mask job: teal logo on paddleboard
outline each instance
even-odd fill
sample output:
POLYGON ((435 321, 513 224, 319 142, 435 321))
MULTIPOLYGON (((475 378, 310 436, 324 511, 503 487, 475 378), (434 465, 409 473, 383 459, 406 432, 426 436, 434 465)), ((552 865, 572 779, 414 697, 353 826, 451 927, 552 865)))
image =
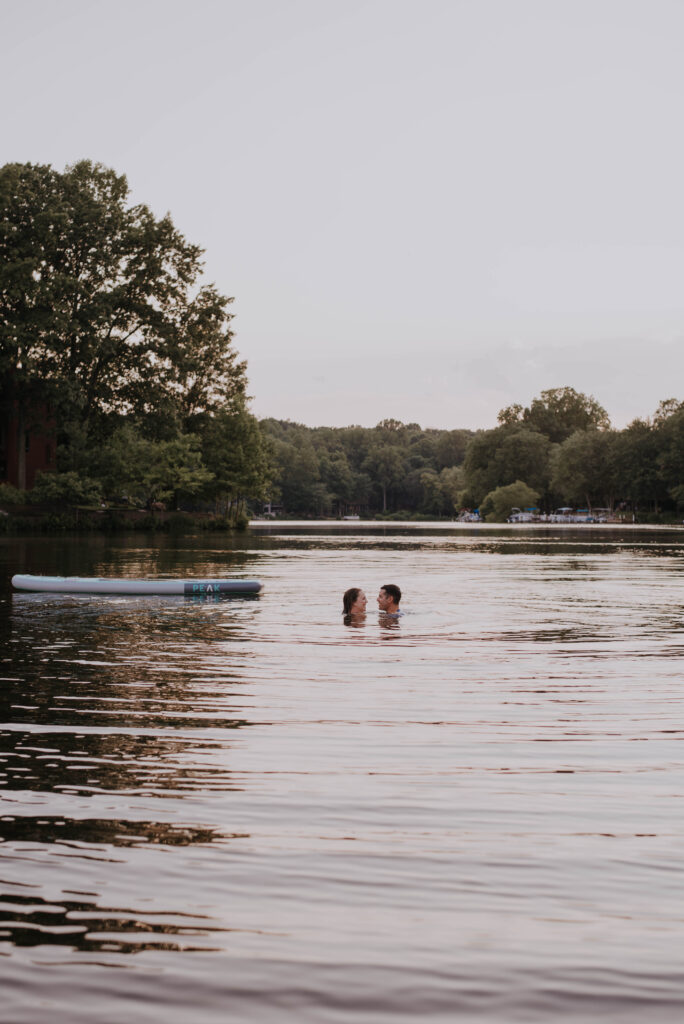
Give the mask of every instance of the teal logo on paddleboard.
POLYGON ((184 593, 187 595, 200 596, 217 594, 230 589, 219 581, 198 581, 200 582, 186 583, 184 586, 184 593))
POLYGON ((257 580, 246 580, 220 579, 189 582, 183 582, 183 592, 185 596, 199 597, 238 593, 243 595, 250 594, 257 594, 261 589, 261 583, 257 580))

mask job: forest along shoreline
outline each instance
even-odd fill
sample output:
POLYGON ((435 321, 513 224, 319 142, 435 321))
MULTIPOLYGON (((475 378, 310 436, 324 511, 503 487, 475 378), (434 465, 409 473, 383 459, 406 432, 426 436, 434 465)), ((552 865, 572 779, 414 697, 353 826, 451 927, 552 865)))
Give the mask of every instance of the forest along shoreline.
POLYGON ((131 204, 127 177, 88 159, 58 171, 48 165, 9 163, 0 168, 0 381, 0 532, 89 530, 245 528, 250 517, 450 520, 470 513, 487 522, 505 522, 513 509, 547 516, 563 506, 604 509, 630 523, 674 523, 684 516, 684 403, 669 397, 651 415, 616 431, 600 402, 567 386, 543 390, 527 407, 516 403, 500 410, 494 429, 438 429, 388 418, 371 427, 309 427, 289 420, 257 419, 250 410, 247 370, 233 343, 231 298, 204 281, 203 250, 185 239, 168 216, 157 218, 146 204, 131 204))

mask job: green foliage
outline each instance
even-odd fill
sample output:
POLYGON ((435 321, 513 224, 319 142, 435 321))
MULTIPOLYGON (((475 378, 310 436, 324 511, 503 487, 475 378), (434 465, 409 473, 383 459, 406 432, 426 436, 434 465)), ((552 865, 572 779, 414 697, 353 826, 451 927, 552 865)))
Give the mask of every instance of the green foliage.
POLYGON ((522 509, 530 507, 535 507, 540 495, 525 483, 519 479, 505 486, 501 486, 488 493, 480 505, 480 514, 488 522, 506 522, 512 509, 516 507, 522 509))
POLYGON ((31 501, 39 504, 70 505, 80 505, 91 506, 100 503, 102 498, 102 489, 99 481, 80 476, 72 471, 61 473, 39 473, 35 485, 30 494, 31 501))
POLYGON ((458 429, 447 431, 432 431, 434 440, 434 458, 437 469, 442 470, 462 465, 467 447, 472 435, 471 431, 458 429))
POLYGON ((668 498, 668 488, 663 476, 661 464, 662 432, 648 421, 636 419, 622 431, 614 435, 612 450, 612 471, 614 475, 615 493, 631 503, 632 508, 652 504, 656 507, 668 498))
MULTIPOLYGON (((617 500, 630 503, 633 508, 649 506, 655 515, 674 514, 676 490, 684 480, 684 405, 673 398, 661 403, 652 421, 637 420, 622 431, 611 431, 607 414, 595 399, 568 388, 547 389, 526 408, 518 404, 501 411, 497 428, 481 432, 422 430, 419 426, 386 419, 373 428, 309 428, 288 421, 262 420, 262 428, 274 445, 273 495, 280 495, 288 515, 344 514, 349 509, 382 516, 450 516, 464 507, 475 507, 494 491, 524 481, 547 512, 564 502, 612 507, 617 500)), ((531 501, 519 496, 508 505, 521 507, 531 501)))
POLYGON ((422 430, 418 424, 404 424, 395 419, 386 419, 373 428, 354 426, 343 428, 310 428, 289 421, 263 420, 261 426, 273 446, 273 479, 272 496, 279 498, 290 515, 342 515, 352 512, 377 514, 384 510, 401 510, 402 515, 416 514, 428 517, 454 514, 457 490, 462 490, 463 482, 459 471, 457 489, 453 472, 462 461, 468 439, 474 435, 469 430, 422 430))
POLYGON ((462 466, 450 466, 452 467, 443 468, 440 474, 440 485, 443 497, 446 514, 451 514, 461 508, 464 485, 464 474, 462 466))
POLYGON ((211 469, 212 477, 203 490, 205 495, 213 499, 217 506, 222 503, 228 506, 246 497, 261 501, 266 499, 270 482, 270 448, 256 420, 241 401, 231 409, 224 409, 205 417, 201 425, 201 445, 204 464, 211 469))
POLYGON ((526 481, 541 494, 549 490, 551 443, 543 434, 519 425, 499 427, 479 434, 473 438, 467 449, 464 465, 464 484, 473 505, 478 504, 490 491, 522 479, 526 481))
POLYGON ((613 432, 594 430, 578 430, 563 442, 554 454, 552 486, 566 501, 581 504, 612 507, 615 494, 616 483, 613 453, 615 438, 613 432))
POLYGON ((382 445, 378 443, 374 444, 363 463, 363 469, 367 471, 371 477, 378 481, 382 490, 383 501, 382 506, 383 513, 387 508, 387 488, 401 479, 404 466, 400 453, 394 445, 394 438, 389 444, 382 445))
POLYGON ((202 461, 200 439, 194 435, 180 435, 168 441, 154 441, 140 436, 128 425, 120 428, 112 437, 109 445, 101 454, 102 475, 108 486, 108 493, 123 492, 147 505, 153 502, 167 502, 172 498, 175 506, 180 496, 197 494, 213 480, 213 473, 205 467, 202 461))
POLYGON ((249 518, 245 512, 239 512, 236 517, 234 525, 237 530, 241 531, 245 531, 249 525, 249 518))
POLYGON ((59 430, 58 462, 62 482, 40 483, 40 493, 58 500, 84 500, 71 474, 77 474, 87 491, 97 479, 107 494, 130 493, 145 502, 205 495, 242 505, 247 497, 262 498, 268 485, 270 452, 256 420, 247 412, 245 367, 232 348, 230 300, 202 281, 202 249, 185 241, 168 216, 157 219, 145 205, 129 205, 127 179, 100 165, 83 160, 61 173, 46 165, 10 164, 0 168, 0 386, 5 409, 17 410, 20 424, 29 428, 32 407, 47 400, 59 430))
POLYGON ((679 509, 684 505, 684 483, 670 489, 670 493, 672 497, 675 501, 679 509))
POLYGON ((502 426, 521 424, 541 433, 554 443, 560 443, 577 430, 607 429, 611 426, 607 411, 591 396, 587 396, 570 387, 563 387, 542 391, 539 397, 534 399, 528 409, 516 404, 500 411, 497 419, 502 426))
POLYGON ((74 419, 90 427, 96 419, 115 410, 158 419, 181 418, 226 404, 245 391, 244 368, 231 348, 229 302, 211 286, 199 286, 202 250, 183 239, 168 215, 158 221, 145 205, 128 206, 127 178, 91 161, 82 161, 60 173, 45 165, 9 164, 0 169, 0 375, 9 381, 15 397, 21 400, 26 389, 38 382, 57 410, 61 422, 74 419))
POLYGON ((328 510, 328 497, 325 486, 321 484, 319 464, 317 455, 311 440, 305 433, 297 434, 296 440, 275 440, 273 444, 274 459, 278 468, 277 483, 285 507, 293 514, 325 514, 328 510))
POLYGON ((684 482, 684 407, 679 406, 666 418, 656 419, 656 427, 659 452, 658 463, 665 485, 668 489, 676 487, 684 482))
POLYGON ((27 500, 27 495, 25 491, 6 483, 0 483, 0 507, 7 505, 9 506, 26 504, 27 500))

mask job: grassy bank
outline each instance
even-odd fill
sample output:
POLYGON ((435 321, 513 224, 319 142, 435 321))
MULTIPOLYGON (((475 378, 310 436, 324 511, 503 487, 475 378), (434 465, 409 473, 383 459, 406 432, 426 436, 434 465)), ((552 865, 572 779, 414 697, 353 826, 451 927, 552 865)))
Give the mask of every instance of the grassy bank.
POLYGON ((38 508, 30 506, 0 514, 0 534, 9 535, 28 533, 89 532, 155 532, 194 533, 202 531, 222 531, 245 530, 249 520, 243 513, 237 518, 205 513, 167 512, 151 512, 140 510, 93 509, 72 507, 64 508, 38 508))

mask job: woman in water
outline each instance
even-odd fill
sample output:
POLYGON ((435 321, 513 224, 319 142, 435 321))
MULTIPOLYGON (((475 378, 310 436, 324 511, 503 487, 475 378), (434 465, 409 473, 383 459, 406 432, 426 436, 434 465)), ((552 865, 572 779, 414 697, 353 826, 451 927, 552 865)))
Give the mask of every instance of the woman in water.
POLYGON ((343 614, 348 617, 359 618, 365 616, 367 600, 363 590, 354 587, 347 590, 343 596, 343 614))

